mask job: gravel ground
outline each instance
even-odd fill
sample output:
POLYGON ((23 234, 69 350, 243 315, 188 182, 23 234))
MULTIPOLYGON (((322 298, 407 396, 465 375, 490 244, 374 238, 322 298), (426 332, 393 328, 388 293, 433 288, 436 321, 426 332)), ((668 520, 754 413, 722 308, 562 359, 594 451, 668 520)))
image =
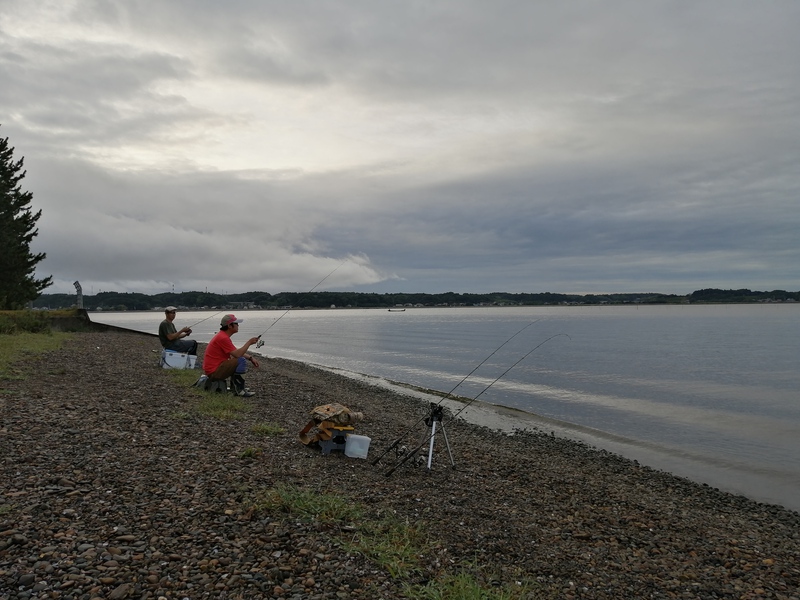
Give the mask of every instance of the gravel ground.
POLYGON ((256 393, 242 419, 222 421, 196 414, 197 395, 157 366, 156 338, 113 331, 75 334, 62 350, 26 362, 27 380, 0 381, 0 599, 187 598, 384 599, 405 598, 403 583, 347 544, 359 533, 359 522, 343 527, 252 509, 252 498, 279 484, 335 494, 361 506, 369 518, 390 514, 427 532, 432 543, 421 557, 421 567, 404 582, 422 586, 465 568, 497 590, 523 581, 533 598, 800 598, 800 514, 731 495, 544 432, 504 435, 459 420, 445 421, 456 465, 453 469, 439 435, 431 471, 413 460, 398 466, 393 452, 372 465, 394 439, 414 448, 430 432, 423 422, 427 403, 293 361, 268 359, 246 379, 256 393), (315 406, 337 401, 366 415, 355 431, 372 439, 368 461, 304 446, 296 438, 315 406), (254 423, 278 423, 285 432, 272 437, 253 432, 254 423), (259 456, 242 458, 252 448, 263 449, 259 456))

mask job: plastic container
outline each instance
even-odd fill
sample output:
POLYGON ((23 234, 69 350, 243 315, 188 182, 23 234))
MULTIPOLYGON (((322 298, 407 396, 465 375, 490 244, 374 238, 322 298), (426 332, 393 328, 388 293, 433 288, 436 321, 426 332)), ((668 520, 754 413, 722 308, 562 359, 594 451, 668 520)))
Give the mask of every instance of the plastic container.
POLYGON ((180 369, 193 369, 195 365, 196 356, 167 350, 163 350, 160 363, 163 368, 180 369))
POLYGON ((346 440, 344 452, 346 456, 353 458, 359 458, 366 459, 371 439, 370 437, 353 434, 348 434, 346 440))

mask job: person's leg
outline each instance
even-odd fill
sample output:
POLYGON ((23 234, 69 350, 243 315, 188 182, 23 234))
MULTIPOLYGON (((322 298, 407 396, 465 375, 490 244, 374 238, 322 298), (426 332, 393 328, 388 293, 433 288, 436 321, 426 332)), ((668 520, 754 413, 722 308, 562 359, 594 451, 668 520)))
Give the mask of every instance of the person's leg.
POLYGON ((239 359, 235 358, 230 358, 219 365, 219 367, 212 373, 208 373, 209 380, 213 381, 226 379, 230 377, 236 372, 239 365, 239 359))
POLYGON ((192 340, 181 339, 183 340, 177 340, 173 342, 165 349, 172 351, 183 353, 186 353, 192 355, 196 355, 197 349, 197 341, 192 340))
POLYGON ((245 382, 242 374, 246 372, 247 368, 247 361, 242 357, 238 359, 236 371, 231 377, 232 389, 236 395, 248 397, 255 395, 252 391, 248 390, 245 386, 245 382))

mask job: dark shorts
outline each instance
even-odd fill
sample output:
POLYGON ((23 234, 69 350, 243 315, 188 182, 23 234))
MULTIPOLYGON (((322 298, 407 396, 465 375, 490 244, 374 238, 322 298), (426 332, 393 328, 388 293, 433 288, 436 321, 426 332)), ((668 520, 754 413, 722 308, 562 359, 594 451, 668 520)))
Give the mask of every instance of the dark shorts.
POLYGON ((182 353, 186 353, 192 355, 196 355, 198 343, 193 340, 182 339, 173 342, 165 348, 169 350, 182 353))

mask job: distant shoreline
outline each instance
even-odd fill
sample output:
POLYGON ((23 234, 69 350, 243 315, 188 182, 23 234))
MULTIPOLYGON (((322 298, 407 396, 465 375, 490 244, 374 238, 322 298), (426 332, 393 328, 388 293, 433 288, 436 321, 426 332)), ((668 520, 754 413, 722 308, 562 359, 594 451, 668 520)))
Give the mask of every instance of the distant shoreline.
POLYGON ((465 307, 560 306, 645 305, 795 303, 800 303, 800 291, 773 290, 767 291, 703 289, 685 295, 645 292, 594 294, 532 293, 493 292, 489 293, 390 293, 378 294, 358 292, 283 292, 276 294, 256 291, 239 294, 218 294, 203 292, 186 292, 149 295, 137 293, 102 292, 94 295, 83 295, 79 298, 74 294, 43 294, 33 304, 33 308, 52 309, 78 307, 93 311, 157 311, 171 305, 183 310, 267 310, 351 308, 363 309, 372 308, 393 309, 400 308, 465 307))

